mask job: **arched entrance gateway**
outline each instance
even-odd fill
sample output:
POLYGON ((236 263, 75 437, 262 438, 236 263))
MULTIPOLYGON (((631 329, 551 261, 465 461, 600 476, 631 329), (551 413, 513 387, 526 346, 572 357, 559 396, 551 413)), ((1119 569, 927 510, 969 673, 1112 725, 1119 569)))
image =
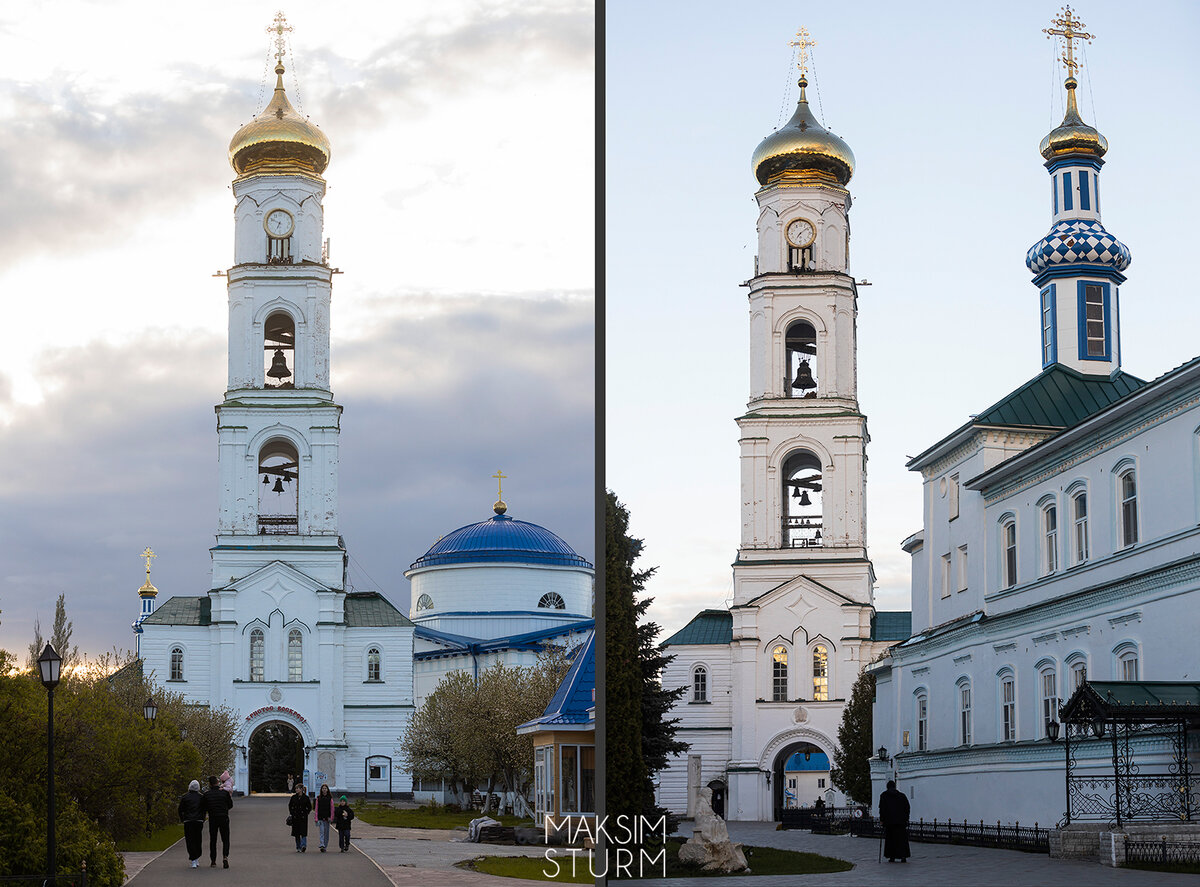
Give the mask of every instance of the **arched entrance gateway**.
POLYGON ((303 739, 297 729, 284 721, 270 721, 256 727, 250 737, 248 744, 249 793, 279 793, 288 791, 287 781, 289 774, 299 778, 304 772, 305 749, 303 739))
POLYGON ((833 792, 829 777, 830 764, 828 754, 812 742, 801 740, 786 745, 775 754, 770 772, 770 785, 772 797, 772 816, 775 821, 782 820, 782 810, 802 807, 812 807, 819 797, 827 804, 833 804, 833 792))

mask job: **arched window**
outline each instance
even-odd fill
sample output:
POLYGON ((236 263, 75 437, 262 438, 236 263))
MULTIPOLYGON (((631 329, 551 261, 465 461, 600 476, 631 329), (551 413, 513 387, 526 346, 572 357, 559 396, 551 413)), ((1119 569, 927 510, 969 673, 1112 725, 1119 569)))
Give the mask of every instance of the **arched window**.
POLYGON ((1071 696, 1080 688, 1087 678, 1087 674, 1086 657, 1081 653, 1072 656, 1068 658, 1067 663, 1070 675, 1070 683, 1069 688, 1071 696))
POLYGON ((970 681, 964 679, 957 683, 957 688, 959 699, 960 745, 972 745, 972 702, 970 681))
POLYGON ((367 658, 367 681, 373 682, 377 682, 381 681, 381 654, 379 649, 375 647, 371 647, 368 651, 367 658))
POLYGON ((1116 657, 1116 679, 1122 681, 1139 681, 1139 659, 1137 647, 1132 643, 1127 643, 1119 646, 1113 651, 1116 657))
POLYGON ((251 631, 249 644, 250 664, 250 681, 264 681, 265 640, 263 630, 255 628, 251 631))
POLYGON ((565 609, 565 603, 562 597, 558 593, 552 592, 548 592, 541 597, 538 603, 538 608, 555 609, 565 609))
POLYGON ((1087 493, 1085 489, 1081 489, 1072 495, 1071 499, 1072 515, 1072 564, 1078 564, 1087 560, 1089 556, 1088 513, 1087 493))
POLYGON ((292 317, 285 312, 275 312, 268 317, 264 325, 264 388, 294 388, 295 325, 292 317))
POLYGON ((1059 701, 1057 675, 1054 663, 1039 664, 1038 671, 1038 677, 1040 704, 1041 737, 1048 738, 1050 734, 1050 723, 1058 720, 1059 701))
POLYGON ((775 647, 772 653, 772 701, 788 701, 788 669, 787 660, 788 656, 786 648, 781 645, 775 647))
POLYGON ((917 694, 916 699, 917 745, 917 751, 926 751, 928 747, 929 736, 928 729, 928 698, 926 694, 922 692, 917 694))
POLYGON ((826 646, 818 643, 813 649, 813 701, 828 701, 829 696, 828 691, 828 652, 826 646))
POLYGON ((184 681, 184 653, 181 647, 176 646, 171 649, 170 658, 170 680, 175 681, 184 681))
POLYGON ((418 598, 416 605, 417 611, 428 610, 434 608, 434 602, 430 595, 426 594, 421 594, 418 598))
POLYGON ((693 671, 693 691, 692 702, 708 702, 707 670, 703 665, 695 667, 693 671))
POLYGON ((1130 467, 1118 476, 1118 489, 1120 505, 1119 527, 1120 537, 1120 546, 1125 547, 1135 544, 1138 540, 1138 520, 1136 476, 1134 469, 1130 467))
POLYGON ((298 629, 294 629, 289 632, 288 639, 288 682, 298 682, 302 680, 302 634, 298 629))
POLYGON ((822 543, 822 483, 821 462, 815 454, 807 451, 799 451, 788 457, 783 466, 783 517, 782 538, 784 547, 821 547, 822 543))
POLYGON ((816 333, 812 324, 803 320, 793 321, 788 327, 785 336, 786 364, 784 389, 790 397, 816 398, 819 381, 817 373, 816 354, 816 333))
POLYGON ((1015 741, 1017 737, 1015 676, 1011 670, 1006 669, 1000 673, 1001 726, 1000 737, 1001 741, 1008 742, 1015 741))
POLYGON ((1003 559, 1001 567, 1002 587, 1006 588, 1014 586, 1017 582, 1017 543, 1016 520, 1008 517, 1001 525, 1001 554, 1003 559))
POLYGON ((1057 549, 1058 522, 1057 517, 1057 505, 1052 502, 1043 507, 1041 514, 1042 518, 1043 547, 1042 558, 1043 575, 1055 572, 1058 566, 1057 549))
POLYGON ((258 529, 260 534, 298 534, 298 452, 290 441, 275 438, 264 445, 259 453, 259 469, 262 479, 258 486, 259 493, 258 502, 259 506, 258 529))

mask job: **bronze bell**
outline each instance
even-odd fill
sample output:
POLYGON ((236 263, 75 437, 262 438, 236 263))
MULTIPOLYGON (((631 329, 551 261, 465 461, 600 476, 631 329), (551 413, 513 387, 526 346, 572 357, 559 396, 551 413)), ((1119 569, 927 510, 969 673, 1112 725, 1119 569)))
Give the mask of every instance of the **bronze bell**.
POLYGON ((816 388, 816 383, 812 375, 808 361, 805 360, 800 362, 795 379, 792 383, 791 387, 797 389, 804 390, 816 388))
POLYGON ((808 490, 804 490, 800 498, 799 505, 802 506, 806 506, 811 505, 811 500, 808 494, 808 490))
POLYGON ((265 485, 269 485, 270 481, 268 476, 264 474, 262 483, 265 485))
POLYGON ((797 485, 794 490, 793 495, 793 499, 797 499, 801 498, 802 493, 801 488, 797 485))
POLYGON ((278 476, 273 487, 272 491, 276 493, 280 493, 284 492, 284 489, 282 481, 278 476))
POLYGON ((281 349, 276 349, 273 356, 272 364, 266 375, 272 378, 283 379, 293 375, 287 366, 285 357, 281 349))

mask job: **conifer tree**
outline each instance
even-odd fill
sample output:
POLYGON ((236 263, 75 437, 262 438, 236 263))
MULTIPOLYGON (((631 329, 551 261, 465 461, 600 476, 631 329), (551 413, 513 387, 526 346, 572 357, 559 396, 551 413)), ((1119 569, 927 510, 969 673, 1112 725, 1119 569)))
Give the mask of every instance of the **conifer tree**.
POLYGON ((830 774, 831 783, 856 803, 869 805, 871 801, 871 782, 869 761, 873 753, 872 710, 875 692, 875 679, 873 674, 863 670, 855 681, 838 730, 838 745, 833 754, 833 767, 830 774))

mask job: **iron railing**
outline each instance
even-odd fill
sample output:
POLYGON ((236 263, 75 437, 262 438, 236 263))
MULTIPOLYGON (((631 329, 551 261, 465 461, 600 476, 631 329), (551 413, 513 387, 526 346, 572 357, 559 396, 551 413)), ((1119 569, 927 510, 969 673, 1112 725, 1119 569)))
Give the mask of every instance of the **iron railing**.
POLYGON ((88 882, 86 864, 81 872, 60 873, 51 878, 44 875, 0 875, 0 883, 6 887, 10 885, 14 887, 53 887, 87 887, 88 882))
POLYGON ((1127 863, 1131 862, 1168 865, 1183 865, 1200 866, 1200 843, 1190 842, 1169 841, 1165 838, 1158 841, 1146 841, 1132 840, 1126 835, 1125 842, 1125 859, 1127 863))
POLYGON ((298 518, 293 515, 259 515, 258 520, 258 529, 260 535, 273 535, 278 534, 293 535, 298 533, 298 518))
MULTIPOLYGON (((1041 827, 1036 821, 1033 827, 1013 824, 942 820, 926 821, 922 818, 915 821, 910 821, 908 827, 909 840, 917 842, 953 844, 1049 853, 1049 829, 1041 827)), ((807 829, 817 834, 849 834, 861 837, 876 838, 883 836, 882 826, 875 817, 867 814, 854 815, 859 808, 827 808, 822 812, 812 808, 785 809, 781 812, 783 829, 807 829)))

